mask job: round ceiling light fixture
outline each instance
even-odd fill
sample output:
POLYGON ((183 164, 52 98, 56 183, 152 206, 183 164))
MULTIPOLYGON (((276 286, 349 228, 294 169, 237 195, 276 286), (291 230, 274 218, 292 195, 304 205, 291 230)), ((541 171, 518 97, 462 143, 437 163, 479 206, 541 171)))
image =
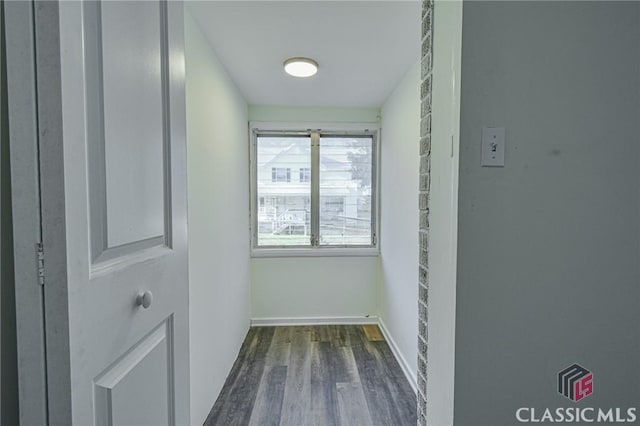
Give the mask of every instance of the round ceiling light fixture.
POLYGON ((300 57, 288 58, 284 63, 284 69, 286 73, 292 76, 297 77, 310 77, 316 74, 318 70, 318 63, 310 58, 300 57))

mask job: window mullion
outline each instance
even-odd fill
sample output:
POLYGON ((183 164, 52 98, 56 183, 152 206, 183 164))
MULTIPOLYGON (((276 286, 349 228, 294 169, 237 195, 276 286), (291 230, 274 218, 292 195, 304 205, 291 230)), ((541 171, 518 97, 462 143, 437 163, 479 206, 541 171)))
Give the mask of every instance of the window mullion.
POLYGON ((319 186, 320 180, 319 176, 320 170, 320 138, 319 133, 313 132, 311 135, 311 245, 315 247, 319 246, 319 230, 320 226, 319 208, 320 204, 319 199, 319 186))

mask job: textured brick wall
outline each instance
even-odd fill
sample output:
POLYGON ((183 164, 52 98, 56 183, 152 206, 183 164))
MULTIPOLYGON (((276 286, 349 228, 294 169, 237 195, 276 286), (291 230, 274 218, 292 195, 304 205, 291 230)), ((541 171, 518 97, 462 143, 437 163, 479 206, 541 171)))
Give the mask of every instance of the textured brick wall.
POLYGON ((432 50, 433 0, 424 0, 422 8, 422 38, 421 59, 422 63, 421 84, 421 114, 420 147, 419 203, 419 320, 418 353, 418 425, 426 425, 426 351, 428 338, 427 331, 428 264, 429 204, 431 138, 431 90, 432 68, 432 50))

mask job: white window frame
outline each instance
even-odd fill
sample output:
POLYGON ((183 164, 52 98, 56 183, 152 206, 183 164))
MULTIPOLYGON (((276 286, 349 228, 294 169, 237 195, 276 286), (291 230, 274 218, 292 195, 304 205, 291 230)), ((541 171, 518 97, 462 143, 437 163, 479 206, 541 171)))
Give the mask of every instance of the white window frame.
MULTIPOLYGON (((379 220, 380 214, 379 205, 380 135, 379 123, 313 123, 305 122, 295 123, 253 122, 249 123, 250 156, 249 160, 250 176, 250 217, 251 257, 296 257, 349 256, 379 256, 379 220), (279 133, 288 136, 310 136, 314 134, 324 136, 371 136, 373 145, 372 184, 372 245, 342 246, 323 246, 316 244, 309 246, 258 246, 257 225, 258 196, 257 191, 257 135, 272 134, 276 135, 279 133)), ((319 194, 312 184, 312 205, 318 206, 319 194)), ((319 169, 313 166, 314 159, 312 157, 311 176, 312 183, 319 175, 319 169)), ((318 229, 319 216, 312 214, 312 229, 318 229)), ((314 234, 311 238, 318 238, 314 234)))

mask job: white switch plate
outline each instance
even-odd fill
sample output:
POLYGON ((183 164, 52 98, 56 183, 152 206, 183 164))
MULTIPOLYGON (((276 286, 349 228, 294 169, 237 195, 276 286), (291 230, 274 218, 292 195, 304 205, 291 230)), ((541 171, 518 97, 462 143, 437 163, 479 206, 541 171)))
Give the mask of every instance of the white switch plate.
POLYGON ((497 127, 485 127, 482 131, 482 154, 481 165, 489 167, 504 167, 505 141, 505 128, 497 127))

